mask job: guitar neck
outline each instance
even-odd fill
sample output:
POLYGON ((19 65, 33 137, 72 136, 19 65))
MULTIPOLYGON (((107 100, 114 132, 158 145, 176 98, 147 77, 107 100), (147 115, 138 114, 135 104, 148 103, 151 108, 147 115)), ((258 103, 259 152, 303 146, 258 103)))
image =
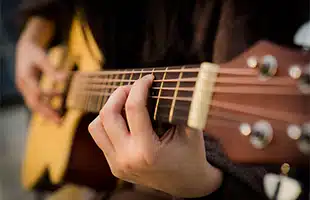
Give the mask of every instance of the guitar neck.
POLYGON ((163 122, 176 123, 183 123, 188 121, 191 103, 193 99, 193 94, 200 69, 200 65, 193 65, 189 66, 178 66, 159 68, 135 69, 120 71, 81 72, 77 72, 73 74, 68 94, 67 103, 67 107, 72 108, 79 109, 84 111, 98 113, 102 107, 107 101, 109 97, 119 86, 130 85, 136 80, 147 74, 153 74, 155 79, 149 94, 149 100, 151 109, 150 113, 152 118, 163 122))
POLYGON ((149 94, 150 115, 153 120, 166 123, 186 125, 194 129, 202 130, 215 139, 219 140, 229 158, 238 162, 260 163, 264 162, 271 163, 306 163, 305 155, 309 154, 309 116, 310 106, 309 69, 310 54, 282 47, 265 41, 261 41, 251 48, 231 61, 220 65, 209 63, 203 63, 199 65, 125 70, 121 71, 73 72, 68 88, 65 107, 91 112, 98 113, 113 92, 120 86, 133 84, 137 80, 147 74, 153 74, 155 78, 149 94))

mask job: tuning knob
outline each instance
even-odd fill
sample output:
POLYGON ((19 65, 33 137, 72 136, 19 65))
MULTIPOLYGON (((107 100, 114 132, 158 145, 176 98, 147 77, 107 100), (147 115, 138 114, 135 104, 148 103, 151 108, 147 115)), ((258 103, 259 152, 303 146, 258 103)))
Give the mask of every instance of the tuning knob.
POLYGON ((257 122, 251 127, 249 124, 245 123, 241 124, 239 128, 240 132, 245 136, 249 136, 250 143, 251 143, 254 148, 258 149, 262 149, 266 147, 272 140, 273 136, 273 130, 271 124, 266 121, 262 120, 257 122))
POLYGON ((298 87, 301 92, 305 94, 310 94, 310 64, 308 64, 308 65, 303 71, 302 68, 300 66, 296 65, 291 66, 289 69, 289 76, 294 79, 298 80, 298 87))
POLYGON ((250 57, 247 59, 247 63, 248 67, 253 68, 258 68, 260 73, 260 79, 265 80, 275 75, 277 71, 278 67, 278 63, 276 58, 274 56, 270 55, 266 55, 259 59, 258 58, 254 56, 250 57))
POLYGON ((290 138, 297 141, 297 145, 300 151, 305 154, 308 155, 310 154, 310 123, 307 123, 302 126, 294 125, 290 125, 287 130, 287 133, 290 138))
POLYGON ((302 93, 306 94, 310 94, 310 64, 304 71, 301 76, 299 80, 299 88, 302 93))
POLYGON ((308 155, 310 154, 310 123, 306 124, 305 123, 302 127, 302 133, 300 138, 297 143, 300 151, 305 154, 308 155))

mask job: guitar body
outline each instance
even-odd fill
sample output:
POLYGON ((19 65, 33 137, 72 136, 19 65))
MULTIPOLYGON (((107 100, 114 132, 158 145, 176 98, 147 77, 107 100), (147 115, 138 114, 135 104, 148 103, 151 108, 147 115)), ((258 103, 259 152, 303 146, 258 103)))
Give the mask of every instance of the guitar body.
MULTIPOLYGON (((62 121, 59 125, 45 118, 36 113, 33 113, 29 128, 29 135, 27 141, 24 162, 22 168, 22 183, 25 189, 50 189, 67 182, 71 182, 88 186, 98 190, 110 189, 115 185, 115 181, 100 149, 96 146, 88 132, 87 128, 90 121, 94 119, 94 116, 84 113, 77 109, 69 109, 64 112, 62 121), (44 177, 48 177, 48 183, 41 184, 44 177)), ((79 19, 74 19, 72 25, 69 43, 67 48, 59 46, 51 49, 49 54, 51 63, 59 69, 69 71, 74 69, 80 71, 97 71, 101 70, 100 65, 95 60, 93 56, 97 56, 98 60, 102 60, 100 52, 93 39, 88 41, 91 46, 91 50, 94 55, 88 52, 89 46, 86 46, 85 38, 83 37, 81 25, 79 19)), ((63 83, 54 83, 46 77, 44 75, 41 80, 41 88, 45 89, 54 88, 64 90, 67 84, 63 83)), ((59 109, 66 101, 61 97, 55 97, 49 100, 54 109, 59 109)), ((90 31, 87 31, 88 38, 92 39, 90 31)))

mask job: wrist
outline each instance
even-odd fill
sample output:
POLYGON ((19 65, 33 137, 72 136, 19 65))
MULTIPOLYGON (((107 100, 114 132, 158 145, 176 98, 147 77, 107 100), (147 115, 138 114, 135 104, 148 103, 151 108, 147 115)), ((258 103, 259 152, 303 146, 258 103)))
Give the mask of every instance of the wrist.
POLYGON ((202 195, 204 196, 208 195, 214 192, 218 189, 219 189, 222 184, 223 178, 223 173, 220 169, 215 167, 208 163, 207 162, 206 173, 206 183, 205 183, 207 187, 206 188, 206 195, 202 195))
POLYGON ((38 17, 32 17, 28 22, 25 27, 25 28, 22 33, 18 42, 19 44, 30 43, 34 44, 40 47, 45 48, 48 44, 53 36, 54 32, 54 23, 48 20, 38 17))
POLYGON ((176 190, 171 195, 176 196, 182 198, 195 198, 204 197, 209 195, 219 189, 222 183, 223 179, 223 172, 219 169, 213 166, 208 163, 206 163, 204 170, 202 170, 198 173, 193 176, 191 180, 192 181, 186 182, 191 184, 189 184, 179 185, 182 187, 178 188, 173 188, 176 190))

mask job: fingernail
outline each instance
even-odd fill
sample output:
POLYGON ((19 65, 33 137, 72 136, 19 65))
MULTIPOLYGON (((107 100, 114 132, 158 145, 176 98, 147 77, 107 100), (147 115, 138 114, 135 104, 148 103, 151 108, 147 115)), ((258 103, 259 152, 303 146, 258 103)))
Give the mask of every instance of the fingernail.
POLYGON ((145 80, 153 80, 154 79, 154 75, 153 74, 149 74, 143 77, 145 80))
POLYGON ((98 123, 98 119, 99 121, 100 119, 98 115, 89 125, 88 128, 89 132, 92 132, 94 128, 96 123, 98 123))

